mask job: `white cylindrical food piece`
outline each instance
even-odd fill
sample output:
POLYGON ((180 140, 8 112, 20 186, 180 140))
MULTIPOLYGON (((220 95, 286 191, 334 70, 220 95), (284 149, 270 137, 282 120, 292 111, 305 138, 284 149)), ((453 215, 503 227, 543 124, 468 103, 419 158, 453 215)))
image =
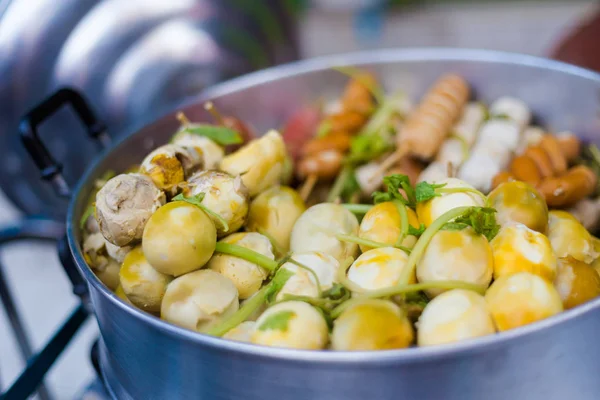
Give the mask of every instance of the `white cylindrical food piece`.
POLYGON ((455 167, 459 166, 465 161, 468 156, 468 148, 466 148, 466 144, 461 141, 460 139, 451 137, 445 140, 440 148, 436 157, 436 161, 446 166, 450 163, 455 167))
POLYGON ((453 135, 462 139, 468 146, 472 146, 475 142, 477 138, 479 130, 486 116, 486 108, 481 102, 471 102, 466 105, 460 120, 455 125, 453 129, 453 135))
POLYGON ((458 173, 458 178, 468 183, 477 189, 487 194, 491 189, 492 180, 495 175, 499 173, 502 169, 498 162, 488 156, 484 153, 479 153, 473 152, 472 156, 463 164, 458 173))
POLYGON ((427 182, 432 183, 448 178, 448 167, 440 162, 435 161, 430 164, 423 170, 419 176, 418 182, 427 182))
POLYGON ((520 142, 516 150, 516 154, 522 154, 528 147, 538 145, 541 141, 545 134, 545 131, 541 127, 537 126, 529 126, 524 129, 520 142))
POLYGON ((355 173, 355 177, 363 194, 369 196, 380 188, 382 184, 382 179, 385 173, 386 172, 380 172, 378 176, 374 176, 380 168, 380 164, 376 161, 372 161, 368 163, 363 165, 356 168, 355 173))
POLYGON ((529 108, 526 103, 519 99, 513 97, 505 96, 497 99, 490 106, 490 114, 492 118, 496 116, 505 116, 516 122, 518 125, 520 130, 522 130, 530 123, 531 117, 531 113, 529 108))
POLYGON ((516 150, 521 140, 521 129, 518 124, 510 120, 498 119, 496 120, 491 120, 485 123, 480 130, 478 140, 473 150, 474 153, 480 149, 486 147, 493 147, 500 146, 510 151, 516 150))
POLYGON ((330 255, 337 259, 339 262, 343 262, 346 258, 355 256, 358 249, 358 245, 354 243, 339 240, 335 234, 344 234, 357 235, 359 227, 358 221, 355 215, 339 204, 327 203, 322 203, 313 206, 306 210, 297 220, 292 231, 290 243, 290 248, 293 253, 313 252, 322 252, 330 255))

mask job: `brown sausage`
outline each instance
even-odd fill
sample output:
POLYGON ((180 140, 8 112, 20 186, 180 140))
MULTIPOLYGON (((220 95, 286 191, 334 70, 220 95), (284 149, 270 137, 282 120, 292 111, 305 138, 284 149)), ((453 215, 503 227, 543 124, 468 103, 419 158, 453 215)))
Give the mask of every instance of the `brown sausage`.
POLYGON ((509 172, 505 171, 503 171, 494 176, 494 177, 492 181, 492 189, 494 189, 500 185, 500 184, 511 181, 517 180, 514 175, 509 172))
POLYGON ((546 153, 552 165, 554 171, 554 175, 560 175, 566 172, 568 166, 567 164, 567 160, 564 154, 562 153, 560 145, 557 139, 552 135, 543 135, 539 145, 546 153))
POLYGON ((343 160, 343 153, 336 150, 327 150, 322 152, 306 157, 299 161, 297 168, 298 175, 303 178, 313 175, 318 177, 320 179, 334 179, 339 172, 341 168, 343 160))
POLYGON ((581 143, 579 139, 573 134, 568 132, 557 134, 557 139, 563 154, 566 158, 569 163, 573 162, 580 154, 581 150, 581 143))
POLYGON ((555 175, 554 173, 553 166, 549 157, 543 149, 539 146, 530 146, 525 151, 524 155, 532 159, 535 163, 542 178, 550 177, 555 175))
POLYGON ((538 167, 533 159, 525 155, 521 155, 516 157, 511 161, 510 170, 512 174, 516 179, 527 183, 534 184, 540 181, 542 177, 538 167))
POLYGON ((577 166, 572 168, 565 174, 559 177, 546 178, 537 184, 537 188, 545 198, 549 207, 563 207, 572 205, 576 203, 580 200, 592 194, 596 188, 597 178, 593 171, 587 167, 583 166, 577 166))
POLYGON ((351 141, 350 137, 346 132, 338 131, 326 136, 318 138, 315 138, 306 143, 302 150, 302 156, 304 157, 311 156, 326 150, 335 150, 344 153, 349 149, 351 141))

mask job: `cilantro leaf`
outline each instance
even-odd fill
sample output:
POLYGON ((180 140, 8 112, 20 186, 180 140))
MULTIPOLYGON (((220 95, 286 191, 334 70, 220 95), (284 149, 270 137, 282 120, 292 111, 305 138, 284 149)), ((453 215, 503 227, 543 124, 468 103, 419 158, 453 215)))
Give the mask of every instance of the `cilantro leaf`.
POLYGON ((408 235, 417 236, 419 236, 423 234, 426 229, 425 225, 424 224, 420 224, 419 228, 415 228, 411 225, 409 223, 408 230, 408 235))
POLYGON ((273 278, 269 284, 269 287, 265 294, 265 298, 268 303, 272 303, 275 297, 285 284, 294 274, 294 273, 285 268, 279 268, 273 278))
POLYGON ((188 197, 181 193, 174 197, 173 197, 172 201, 183 201, 194 205, 202 209, 211 219, 219 221, 219 222, 223 228, 224 233, 225 232, 229 231, 229 226, 226 220, 219 214, 211 210, 201 203, 205 196, 205 193, 202 192, 196 195, 188 197))
POLYGON ((416 202, 423 202, 431 199, 438 196, 442 196, 436 192, 436 189, 441 188, 445 186, 445 184, 433 184, 426 182, 419 182, 416 186, 415 190, 416 202))
POLYGON ((258 328, 259 331, 273 330, 284 331, 284 332, 288 329, 288 325, 290 320, 296 317, 297 314, 293 311, 289 311, 285 310, 274 314, 267 317, 265 320, 258 328))
POLYGON ((501 226, 497 222, 495 217, 496 211, 495 209, 487 207, 472 207, 468 212, 457 218, 451 223, 445 225, 452 229, 465 229, 460 227, 461 224, 470 226, 474 229, 476 233, 483 235, 490 241, 496 236, 501 226))
POLYGON ((387 189, 386 192, 373 192, 374 203, 376 204, 389 201, 397 200, 408 206, 414 206, 416 203, 415 189, 411 186, 408 176, 399 174, 393 174, 383 178, 383 182, 387 189), (406 197, 400 192, 400 188, 404 191, 406 197))
POLYGON ((173 197, 172 201, 183 201, 195 205, 199 207, 204 207, 201 203, 204 197, 205 197, 205 193, 200 193, 197 195, 186 197, 181 193, 174 197, 173 197))
POLYGON ((180 131, 192 134, 207 137, 218 144, 223 146, 235 144, 241 144, 243 140, 240 134, 235 130, 225 127, 207 124, 195 124, 192 126, 186 126, 180 131))

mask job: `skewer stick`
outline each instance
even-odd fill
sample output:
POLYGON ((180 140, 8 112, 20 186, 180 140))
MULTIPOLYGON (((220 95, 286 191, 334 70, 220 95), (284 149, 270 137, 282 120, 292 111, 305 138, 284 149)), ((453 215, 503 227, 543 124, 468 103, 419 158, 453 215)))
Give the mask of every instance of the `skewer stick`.
POLYGON ((183 126, 187 126, 191 123, 184 113, 180 111, 176 115, 176 117, 180 122, 183 126))
POLYGON ((457 168, 456 169, 452 163, 453 162, 448 162, 447 165, 447 176, 450 178, 452 178, 456 176, 457 168))
POLYGON ((221 125, 224 125, 224 119, 220 112, 219 112, 211 101, 207 101, 204 105, 205 110, 211 114, 211 115, 215 120, 215 121, 221 125))
POLYGON ((408 150, 405 146, 403 149, 398 149, 384 160, 378 167, 376 171, 369 177, 368 182, 369 184, 376 180, 380 178, 380 176, 389 170, 392 166, 398 162, 408 153, 408 150))
POLYGON ((316 174, 310 174, 304 182, 301 188, 299 193, 301 198, 306 202, 308 198, 312 192, 318 180, 318 178, 316 174))

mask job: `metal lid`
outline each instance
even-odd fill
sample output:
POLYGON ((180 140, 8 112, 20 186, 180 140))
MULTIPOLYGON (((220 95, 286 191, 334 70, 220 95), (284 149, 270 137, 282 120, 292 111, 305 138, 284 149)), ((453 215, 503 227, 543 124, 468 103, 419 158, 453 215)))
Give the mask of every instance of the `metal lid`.
MULTIPOLYGON (((58 197, 48 182, 40 180, 40 172, 26 152, 17 133, 20 118, 38 103, 61 87, 72 86, 81 92, 97 115, 107 126, 109 135, 116 138, 156 119, 190 97, 196 96, 206 87, 225 79, 279 62, 291 61, 297 54, 286 43, 294 41, 287 29, 291 18, 282 18, 277 1, 267 1, 257 7, 244 0, 217 1, 175 0, 167 2, 163 0, 66 0, 58 3, 53 0, 39 0, 33 4, 27 0, 14 0, 5 12, 0 30, 0 47, 8 52, 0 61, 0 73, 7 78, 0 82, 0 188, 13 203, 26 214, 62 219, 65 215, 68 200, 58 197), (282 34, 278 37, 266 37, 274 29, 282 34), (114 20, 114 15, 120 15, 118 24, 114 20), (280 27, 283 20, 286 30, 280 27)), ((83 132, 81 124, 69 109, 63 109, 39 128, 40 137, 52 155, 64 167, 63 174, 68 184, 73 185, 100 149, 83 132)))

